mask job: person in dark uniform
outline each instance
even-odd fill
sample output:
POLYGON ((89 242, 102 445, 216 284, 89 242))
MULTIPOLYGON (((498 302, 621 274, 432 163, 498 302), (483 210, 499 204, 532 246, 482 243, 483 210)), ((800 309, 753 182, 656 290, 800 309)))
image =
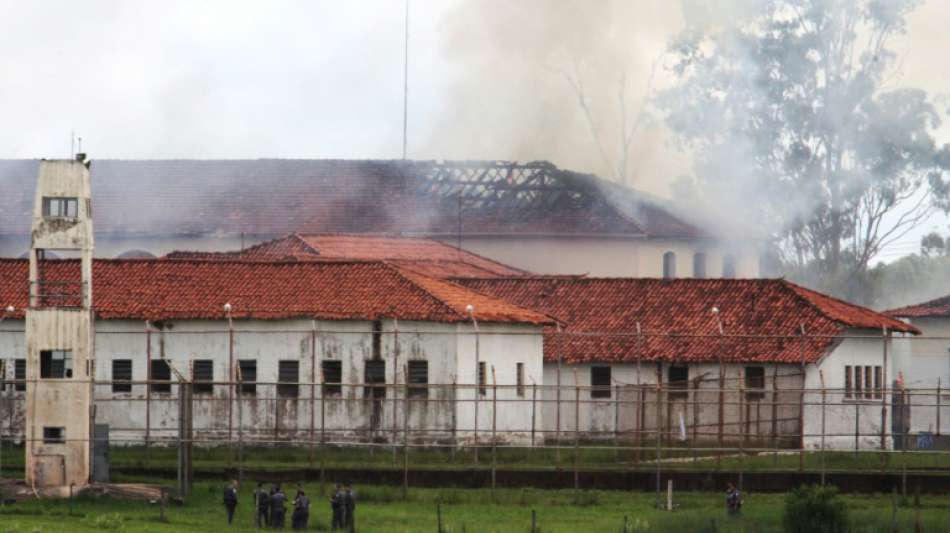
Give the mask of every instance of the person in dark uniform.
POLYGON ((284 529, 285 514, 286 510, 285 506, 287 498, 281 489, 279 485, 276 485, 273 493, 270 498, 271 520, 271 526, 275 529, 284 529))
POLYGON ((238 501, 238 497, 237 482, 233 479, 230 484, 224 489, 223 502, 226 508, 228 524, 231 525, 233 520, 234 514, 238 501))
POLYGON ((269 518, 270 504, 270 495, 264 486, 263 482, 259 482, 255 494, 255 506, 256 526, 259 528, 268 526, 270 522, 269 518))
POLYGON ((344 484, 343 502, 343 526, 352 532, 355 528, 354 516, 355 506, 355 495, 352 490, 350 484, 344 484))
POLYGON ((335 530, 343 528, 343 492, 340 484, 336 484, 334 492, 330 499, 331 511, 332 515, 331 528, 335 530))
POLYGON ((742 504, 741 495, 739 490, 731 483, 727 483, 726 500, 727 512, 731 515, 739 514, 742 504))
POLYGON ((307 524, 309 517, 309 500, 302 489, 303 488, 299 488, 295 497, 294 504, 294 509, 292 517, 292 527, 296 530, 303 530, 307 528, 307 524))

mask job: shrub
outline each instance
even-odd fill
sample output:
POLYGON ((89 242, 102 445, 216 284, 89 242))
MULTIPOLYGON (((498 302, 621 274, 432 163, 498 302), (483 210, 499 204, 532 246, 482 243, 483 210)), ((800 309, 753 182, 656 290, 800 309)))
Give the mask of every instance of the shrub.
POLYGON ((786 496, 783 520, 784 529, 788 533, 848 533, 848 518, 846 505, 838 495, 835 487, 812 486, 803 486, 792 491, 786 496))

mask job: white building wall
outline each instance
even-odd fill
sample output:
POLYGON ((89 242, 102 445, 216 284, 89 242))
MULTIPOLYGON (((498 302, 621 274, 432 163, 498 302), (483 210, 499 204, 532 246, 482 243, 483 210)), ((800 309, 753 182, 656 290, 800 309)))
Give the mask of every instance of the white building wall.
POLYGON ((906 336, 894 339, 893 343, 895 356, 894 369, 903 373, 905 387, 909 393, 913 403, 910 420, 910 432, 914 434, 922 432, 929 432, 935 435, 950 435, 950 318, 917 318, 907 321, 922 331, 921 337, 906 336), (938 387, 940 388, 939 413, 938 418, 938 387))
MULTIPOLYGON (((224 442, 230 440, 286 441, 325 437, 328 442, 347 441, 368 436, 372 420, 378 420, 371 438, 402 441, 406 400, 405 371, 408 360, 428 360, 428 380, 431 385, 428 397, 409 397, 409 437, 416 442, 450 442, 459 429, 474 428, 474 402, 455 404, 455 396, 463 397, 474 382, 474 340, 470 325, 383 321, 379 358, 385 361, 387 386, 384 400, 367 399, 364 390, 364 361, 373 358, 373 322, 360 321, 234 321, 233 361, 257 360, 257 385, 255 395, 243 394, 239 402, 233 388, 216 384, 213 394, 194 394, 194 438, 224 442), (295 398, 276 397, 279 360, 299 361, 299 395, 295 398), (321 383, 322 360, 342 361, 342 395, 323 398, 321 383), (459 372, 460 362, 471 369, 459 372)), ((144 322, 112 320, 97 322, 96 349, 96 379, 111 382, 113 359, 132 359, 133 382, 147 380, 149 344, 152 359, 165 359, 190 379, 192 360, 212 359, 215 381, 228 381, 229 341, 226 321, 174 321, 152 324, 149 343, 144 322)), ((531 326, 480 324, 479 342, 482 359, 495 368, 499 386, 497 431, 522 432, 505 436, 508 440, 530 439, 531 412, 522 405, 530 400, 530 383, 541 383, 542 342, 539 328, 531 326), (526 397, 519 397, 515 388, 515 362, 524 362, 526 397)), ((177 434, 178 414, 177 386, 173 384, 170 393, 148 392, 145 383, 132 385, 132 392, 112 392, 112 385, 96 385, 97 423, 109 424, 113 443, 142 442, 147 420, 151 441, 173 440, 177 434)), ((6 360, 6 377, 13 378, 13 359, 26 357, 22 320, 0 322, 0 359, 6 360)), ((0 392, 0 411, 11 411, 2 421, 5 435, 21 435, 25 396, 10 386, 0 392)), ((491 429, 491 387, 479 403, 479 428, 488 436, 491 429)), ((535 418, 540 430, 540 412, 535 418)))
POLYGON ((845 393, 845 366, 881 366, 885 373, 883 377, 889 391, 895 378, 893 340, 888 343, 889 355, 885 366, 884 359, 884 342, 879 331, 859 330, 846 330, 843 336, 868 338, 844 338, 823 358, 816 364, 807 366, 805 388, 811 391, 806 395, 804 442, 805 448, 820 449, 822 445, 822 410, 824 410, 824 448, 832 449, 881 449, 882 404, 886 406, 886 412, 884 417, 885 447, 892 448, 891 427, 892 405, 890 394, 871 394, 871 398, 846 398, 845 393), (821 379, 823 374, 826 405, 822 408, 821 379))

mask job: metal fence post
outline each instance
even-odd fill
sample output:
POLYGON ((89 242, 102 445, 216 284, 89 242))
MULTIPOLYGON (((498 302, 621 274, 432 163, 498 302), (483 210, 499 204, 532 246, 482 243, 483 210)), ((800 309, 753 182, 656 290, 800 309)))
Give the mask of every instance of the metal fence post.
POLYGON ((492 376, 492 426, 491 469, 491 493, 492 501, 495 502, 496 475, 497 463, 497 384, 494 364, 491 368, 492 376))
POLYGON ((403 485, 402 493, 404 501, 408 497, 409 445, 409 419, 410 409, 409 386, 408 365, 404 365, 404 383, 403 390, 404 394, 403 417, 403 485))
POLYGON ((819 376, 821 388, 821 438, 820 445, 821 471, 820 475, 821 481, 821 485, 824 486, 826 481, 825 443, 826 433, 826 389, 825 382, 822 370, 819 370, 819 376))

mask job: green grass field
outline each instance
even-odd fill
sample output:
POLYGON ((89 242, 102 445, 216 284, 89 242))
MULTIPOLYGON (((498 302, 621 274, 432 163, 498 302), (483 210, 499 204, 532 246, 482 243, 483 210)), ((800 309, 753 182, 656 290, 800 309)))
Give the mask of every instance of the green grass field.
MULTIPOLYGON (((573 491, 519 490, 498 490, 494 503, 488 490, 444 489, 412 489, 404 502, 397 487, 358 487, 357 532, 437 532, 437 506, 441 507, 444 532, 530 532, 531 512, 535 510, 541 532, 621 532, 626 515, 630 531, 671 531, 681 533, 709 531, 734 532, 780 532, 784 496, 768 494, 746 494, 741 517, 730 517, 724 512, 722 495, 710 493, 683 493, 675 495, 676 511, 670 512, 654 509, 654 494, 586 491, 576 495, 573 491)), ((199 483, 187 505, 167 507, 167 522, 159 522, 159 506, 139 501, 77 498, 70 516, 68 502, 50 500, 21 502, 0 509, 0 533, 121 531, 132 532, 211 531, 226 529, 220 483, 199 483)), ((886 495, 846 497, 854 533, 891 531, 892 505, 896 501, 898 531, 914 532, 915 510, 909 502, 886 495)), ((950 496, 923 496, 921 500, 921 524, 926 532, 950 531, 950 496)), ((305 484, 313 504, 309 530, 328 530, 329 507, 316 484, 305 484)), ((247 483, 241 490, 239 508, 233 531, 253 531, 251 484, 247 483)))

